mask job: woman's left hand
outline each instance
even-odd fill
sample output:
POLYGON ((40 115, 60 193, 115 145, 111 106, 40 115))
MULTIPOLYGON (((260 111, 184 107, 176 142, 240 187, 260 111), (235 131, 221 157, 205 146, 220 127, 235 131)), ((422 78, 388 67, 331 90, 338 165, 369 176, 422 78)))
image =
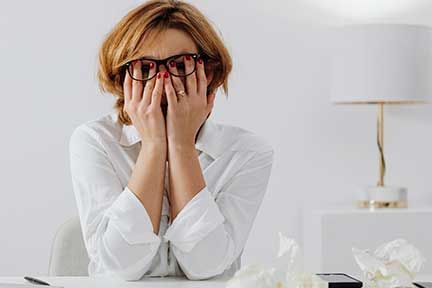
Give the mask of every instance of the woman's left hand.
MULTIPOLYGON (((168 145, 171 143, 177 146, 188 145, 194 147, 196 134, 201 126, 214 106, 215 92, 207 96, 207 78, 205 74, 204 61, 198 58, 196 71, 186 77, 186 88, 180 77, 171 76, 168 72, 165 72, 165 76, 164 86, 168 103, 166 119, 166 133, 168 145), (181 93, 177 96, 176 92, 183 91, 186 93, 181 93)), ((194 61, 190 56, 189 60, 186 56, 184 62, 186 66, 186 70, 193 70, 194 61)))

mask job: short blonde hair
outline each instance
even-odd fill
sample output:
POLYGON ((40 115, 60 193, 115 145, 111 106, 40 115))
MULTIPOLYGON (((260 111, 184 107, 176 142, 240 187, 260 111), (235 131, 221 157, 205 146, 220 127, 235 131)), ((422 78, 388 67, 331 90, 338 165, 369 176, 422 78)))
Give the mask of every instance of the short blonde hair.
POLYGON ((101 91, 110 93, 116 97, 116 102, 114 106, 118 113, 120 123, 127 125, 132 124, 127 112, 123 110, 124 102, 123 83, 125 76, 124 64, 131 60, 141 57, 140 51, 143 41, 148 43, 154 40, 160 33, 170 28, 178 29, 187 33, 194 41, 199 51, 215 61, 206 63, 206 72, 213 71, 213 77, 207 88, 207 94, 212 93, 221 85, 226 96, 228 96, 228 76, 232 69, 232 62, 231 57, 221 38, 204 15, 193 5, 177 0, 150 0, 133 9, 118 22, 105 38, 99 50, 99 64, 97 76, 101 91))

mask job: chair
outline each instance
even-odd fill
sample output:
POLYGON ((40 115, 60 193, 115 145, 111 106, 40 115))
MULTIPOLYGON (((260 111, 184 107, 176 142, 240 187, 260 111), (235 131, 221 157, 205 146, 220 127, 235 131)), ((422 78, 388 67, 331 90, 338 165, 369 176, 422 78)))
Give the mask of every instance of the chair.
POLYGON ((58 229, 54 238, 51 249, 51 253, 49 263, 49 270, 48 272, 49 276, 88 276, 88 269, 89 260, 86 248, 84 243, 79 217, 73 217, 61 225, 58 229))

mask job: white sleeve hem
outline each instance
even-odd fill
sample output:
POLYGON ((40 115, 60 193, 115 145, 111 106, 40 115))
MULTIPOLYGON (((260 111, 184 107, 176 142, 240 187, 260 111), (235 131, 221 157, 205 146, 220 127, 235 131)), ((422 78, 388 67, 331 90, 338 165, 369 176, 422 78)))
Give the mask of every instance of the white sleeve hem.
POLYGON ((106 216, 109 217, 111 225, 115 226, 118 231, 129 244, 139 244, 155 242, 159 242, 161 241, 160 237, 153 232, 153 226, 150 218, 145 208, 134 193, 126 186, 122 192, 106 212, 106 216))
POLYGON ((184 252, 188 252, 192 250, 196 244, 225 221, 225 219, 210 192, 206 186, 191 199, 183 208, 176 217, 171 225, 163 236, 165 240, 169 241, 179 249, 184 252))

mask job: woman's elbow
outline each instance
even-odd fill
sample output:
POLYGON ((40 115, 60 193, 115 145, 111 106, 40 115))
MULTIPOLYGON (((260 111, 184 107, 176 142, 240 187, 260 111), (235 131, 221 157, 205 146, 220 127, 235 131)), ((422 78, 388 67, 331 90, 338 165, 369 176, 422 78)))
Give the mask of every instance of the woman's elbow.
POLYGON ((133 251, 129 251, 124 249, 112 250, 107 247, 100 247, 99 252, 99 257, 100 264, 103 268, 102 270, 109 272, 109 274, 126 281, 135 281, 140 280, 149 269, 154 258, 157 254, 157 245, 153 247, 145 247, 145 249, 133 251))
POLYGON ((173 248, 173 251, 186 277, 190 280, 206 280, 223 274, 231 265, 235 259, 235 248, 232 241, 226 241, 226 244, 221 244, 216 247, 213 244, 211 248, 205 243, 200 243, 187 253, 182 252, 177 249, 173 248))
POLYGON ((188 259, 183 258, 183 263, 179 263, 185 275, 189 280, 204 280, 212 278, 218 276, 222 274, 231 266, 232 258, 229 254, 224 254, 221 258, 217 257, 191 257, 188 259))
POLYGON ((105 273, 110 275, 116 278, 126 281, 136 281, 140 280, 149 269, 151 264, 151 259, 145 258, 140 261, 136 263, 116 263, 115 265, 111 259, 102 258, 100 264, 105 268, 101 269, 106 272, 105 273))
POLYGON ((207 280, 217 276, 223 273, 225 271, 223 270, 221 271, 216 271, 218 272, 212 271, 184 271, 185 275, 188 280, 207 280))
POLYGON ((110 265, 104 261, 99 260, 97 261, 93 261, 93 265, 98 266, 97 271, 90 272, 89 276, 94 277, 103 277, 107 276, 115 278, 126 281, 137 281, 141 279, 144 275, 147 272, 148 268, 133 266, 125 267, 119 268, 121 267, 109 267, 110 265))
POLYGON ((137 281, 141 279, 145 273, 145 271, 140 270, 130 271, 124 270, 122 271, 113 271, 113 274, 119 278, 125 281, 137 281))

